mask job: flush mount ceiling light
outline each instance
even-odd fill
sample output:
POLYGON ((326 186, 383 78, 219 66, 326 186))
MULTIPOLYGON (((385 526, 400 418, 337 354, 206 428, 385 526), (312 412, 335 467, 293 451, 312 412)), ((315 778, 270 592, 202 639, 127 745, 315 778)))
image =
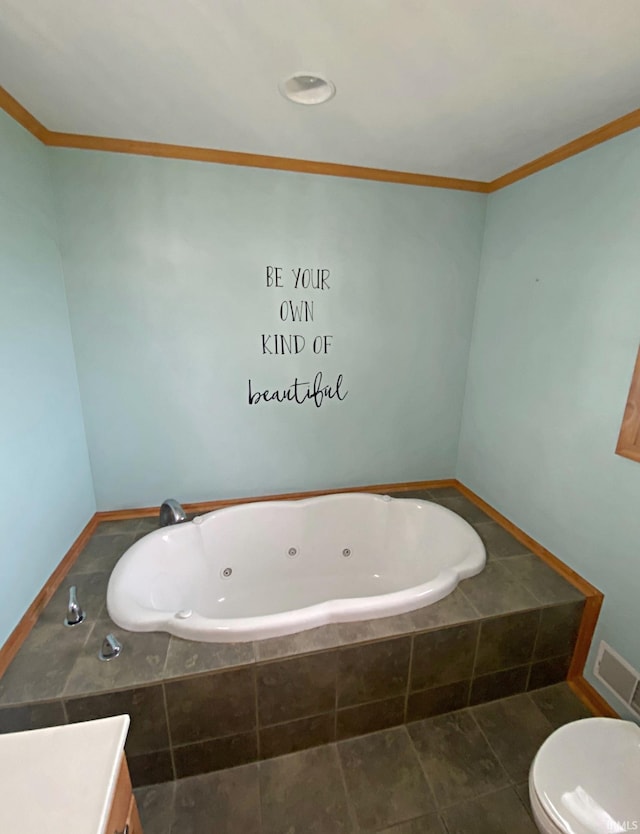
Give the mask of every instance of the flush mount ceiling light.
POLYGON ((301 72, 288 77, 279 84, 281 94, 295 103, 306 105, 315 105, 324 103, 333 97, 336 91, 335 86, 332 82, 316 74, 301 72))

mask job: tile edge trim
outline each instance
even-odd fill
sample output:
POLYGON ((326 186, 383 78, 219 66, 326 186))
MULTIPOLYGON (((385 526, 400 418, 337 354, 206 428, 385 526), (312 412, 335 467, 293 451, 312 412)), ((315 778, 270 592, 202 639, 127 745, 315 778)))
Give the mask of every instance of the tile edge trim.
POLYGON ((475 504, 502 527, 535 554, 552 569, 584 595, 585 603, 579 631, 567 679, 570 681, 581 677, 587 658, 604 598, 604 594, 561 560, 496 510, 461 482, 456 481, 456 486, 462 494, 475 504))

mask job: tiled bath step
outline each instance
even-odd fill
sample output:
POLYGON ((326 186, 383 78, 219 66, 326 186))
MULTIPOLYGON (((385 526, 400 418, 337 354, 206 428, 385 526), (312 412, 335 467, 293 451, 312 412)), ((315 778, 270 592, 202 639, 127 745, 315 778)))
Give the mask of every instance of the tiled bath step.
POLYGON ((338 834, 342 832, 383 832, 387 834, 536 834, 528 805, 527 774, 531 760, 546 737, 565 722, 589 716, 588 711, 564 683, 547 688, 333 744, 229 769, 135 790, 145 834, 307 834, 338 834))
POLYGON ((126 547, 152 527, 149 519, 101 524, 0 682, 0 733, 128 712, 132 720, 127 749, 134 784, 141 785, 240 765, 418 720, 556 683, 566 677, 584 605, 584 596, 454 489, 418 495, 437 500, 466 517, 485 541, 489 563, 479 576, 463 581, 453 594, 436 604, 409 614, 371 621, 328 626, 286 637, 240 644, 192 643, 158 633, 129 633, 116 628, 106 614, 105 595, 109 572, 126 547), (63 627, 68 585, 77 584, 78 595, 88 614, 88 621, 74 630, 63 627), (124 645, 122 657, 111 663, 99 663, 96 653, 107 631, 114 631, 124 645))

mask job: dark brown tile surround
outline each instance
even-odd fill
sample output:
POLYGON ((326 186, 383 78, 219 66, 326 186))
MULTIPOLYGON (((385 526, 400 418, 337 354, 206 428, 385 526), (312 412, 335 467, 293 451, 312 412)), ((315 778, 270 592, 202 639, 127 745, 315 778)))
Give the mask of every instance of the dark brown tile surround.
POLYGON ((153 519, 102 523, 0 682, 0 733, 128 712, 132 719, 127 748, 134 784, 142 785, 230 767, 419 720, 556 683, 566 677, 585 597, 453 488, 415 495, 442 503, 467 518, 477 528, 488 550, 488 564, 482 575, 463 581, 453 594, 433 606, 396 617, 322 627, 290 636, 244 644, 207 644, 186 642, 164 634, 134 634, 118 629, 109 621, 104 604, 109 569, 132 542, 152 529, 153 519), (75 630, 62 627, 68 586, 76 583, 79 597, 88 612, 88 621, 75 630), (106 631, 114 631, 125 645, 122 657, 107 665, 97 660, 97 651, 106 631))

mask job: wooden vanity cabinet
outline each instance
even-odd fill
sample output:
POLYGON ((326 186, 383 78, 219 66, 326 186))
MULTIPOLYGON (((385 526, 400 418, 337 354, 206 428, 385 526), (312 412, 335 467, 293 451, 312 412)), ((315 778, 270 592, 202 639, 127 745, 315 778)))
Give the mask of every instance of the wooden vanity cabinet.
POLYGON ((131 782, 126 759, 123 755, 111 808, 104 834, 143 834, 135 798, 133 794, 131 782))

